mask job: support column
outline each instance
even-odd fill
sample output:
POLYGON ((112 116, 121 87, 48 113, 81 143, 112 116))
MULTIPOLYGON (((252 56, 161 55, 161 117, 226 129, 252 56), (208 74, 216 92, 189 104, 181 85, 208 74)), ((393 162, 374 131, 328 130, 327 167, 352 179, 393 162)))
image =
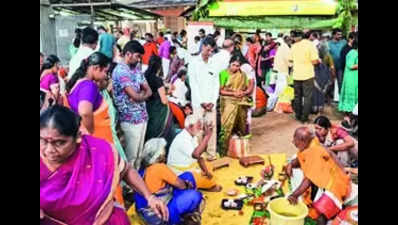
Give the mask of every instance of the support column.
POLYGON ((40 41, 41 49, 45 55, 56 54, 57 54, 56 37, 55 23, 55 19, 49 17, 53 12, 49 6, 49 4, 48 0, 41 0, 40 3, 40 41))
MULTIPOLYGON (((91 11, 91 24, 92 28, 94 28, 95 14, 94 8, 92 4, 90 7, 91 11)), ((89 0, 90 5, 91 4, 91 0, 89 0)))

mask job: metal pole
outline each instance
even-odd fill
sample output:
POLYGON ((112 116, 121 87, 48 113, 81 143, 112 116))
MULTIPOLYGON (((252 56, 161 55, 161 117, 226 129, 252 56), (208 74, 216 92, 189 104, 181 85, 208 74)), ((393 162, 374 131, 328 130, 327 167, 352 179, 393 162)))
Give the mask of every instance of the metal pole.
POLYGON ((94 8, 91 2, 91 0, 89 0, 91 11, 91 25, 94 29, 94 25, 95 15, 94 8))

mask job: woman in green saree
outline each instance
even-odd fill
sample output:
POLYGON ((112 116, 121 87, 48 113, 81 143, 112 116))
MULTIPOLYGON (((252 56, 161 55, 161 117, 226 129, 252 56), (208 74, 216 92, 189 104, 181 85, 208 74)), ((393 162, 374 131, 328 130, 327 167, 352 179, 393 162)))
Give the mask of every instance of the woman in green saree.
POLYGON ((358 43, 355 39, 352 45, 352 48, 346 57, 346 62, 343 81, 340 97, 339 101, 338 110, 346 113, 345 121, 350 122, 350 117, 352 117, 352 112, 358 102, 358 43))
POLYGON ((178 127, 174 120, 173 115, 168 105, 168 100, 166 94, 166 89, 164 85, 163 81, 160 77, 162 72, 161 59, 159 56, 154 55, 150 57, 148 68, 145 73, 145 77, 153 93, 151 97, 147 100, 146 105, 149 118, 146 132, 145 141, 146 141, 152 138, 165 138, 167 142, 166 149, 167 151, 177 132, 178 127))
POLYGON ((252 104, 251 93, 248 88, 249 84, 246 74, 239 69, 242 64, 242 59, 237 54, 231 57, 229 68, 220 73, 220 93, 221 129, 219 141, 221 146, 220 153, 221 156, 225 156, 227 152, 229 140, 233 131, 242 136, 246 135, 247 112, 252 104))

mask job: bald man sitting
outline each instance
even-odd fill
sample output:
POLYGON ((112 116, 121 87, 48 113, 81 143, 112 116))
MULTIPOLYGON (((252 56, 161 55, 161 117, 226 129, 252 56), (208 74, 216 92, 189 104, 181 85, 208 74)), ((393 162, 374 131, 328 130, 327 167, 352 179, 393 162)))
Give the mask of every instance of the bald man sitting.
POLYGON ((300 184, 288 198, 292 204, 296 204, 299 197, 303 196, 304 203, 308 205, 310 209, 309 214, 310 217, 317 220, 317 224, 326 225, 327 221, 336 216, 342 209, 343 204, 350 195, 351 189, 351 182, 349 176, 345 173, 344 168, 337 159, 334 154, 332 154, 321 145, 309 128, 305 127, 299 127, 294 134, 293 143, 298 149, 297 158, 290 162, 286 169, 287 174, 291 177, 293 168, 300 168, 304 176, 300 184))

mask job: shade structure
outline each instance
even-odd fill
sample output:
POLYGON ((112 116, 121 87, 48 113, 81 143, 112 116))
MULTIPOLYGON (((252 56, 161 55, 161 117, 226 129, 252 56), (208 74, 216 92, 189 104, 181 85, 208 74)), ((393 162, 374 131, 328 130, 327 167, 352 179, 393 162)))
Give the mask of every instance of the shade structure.
POLYGON ((356 0, 199 0, 197 7, 194 14, 194 20, 213 22, 217 26, 226 28, 253 29, 321 29, 344 28, 346 31, 353 23, 352 13, 358 9, 356 0))
POLYGON ((209 16, 212 17, 237 16, 261 16, 294 15, 335 15, 337 6, 337 1, 331 0, 224 0, 213 3, 209 10, 209 16))
POLYGON ((155 13, 142 9, 129 5, 122 4, 111 0, 99 0, 95 1, 95 0, 90 1, 86 0, 77 1, 59 0, 50 0, 50 5, 55 11, 59 12, 63 12, 72 15, 88 14, 92 14, 91 7, 93 7, 95 20, 100 21, 108 21, 131 20, 152 20, 161 17, 161 16, 155 13))
POLYGON ((217 26, 227 28, 252 29, 326 29, 331 28, 337 23, 339 19, 335 17, 315 16, 259 16, 255 17, 217 17, 201 18, 200 21, 211 21, 217 26))

